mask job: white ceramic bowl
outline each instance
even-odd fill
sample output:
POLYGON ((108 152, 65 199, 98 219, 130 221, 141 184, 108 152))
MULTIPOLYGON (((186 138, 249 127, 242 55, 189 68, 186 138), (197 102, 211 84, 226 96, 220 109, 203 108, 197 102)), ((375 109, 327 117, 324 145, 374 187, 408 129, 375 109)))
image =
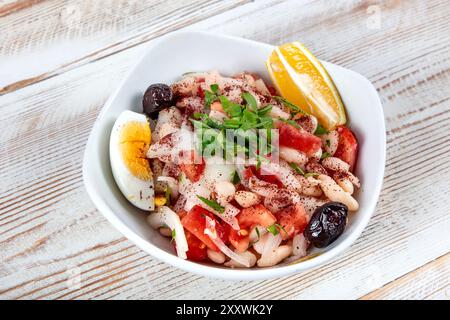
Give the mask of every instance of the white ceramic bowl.
POLYGON ((349 218, 349 223, 342 236, 316 257, 293 265, 278 265, 270 268, 232 269, 211 264, 196 263, 178 258, 167 238, 163 238, 157 230, 153 230, 146 222, 146 213, 133 206, 124 198, 116 185, 111 172, 109 157, 109 138, 112 127, 118 115, 125 109, 142 112, 141 101, 143 93, 150 84, 157 82, 172 83, 186 72, 216 70, 226 75, 244 71, 256 72, 269 81, 264 62, 273 50, 273 46, 243 39, 197 32, 181 32, 167 35, 152 43, 147 54, 142 58, 117 90, 105 104, 93 128, 86 146, 83 165, 83 175, 86 188, 91 199, 101 213, 123 234, 142 249, 160 260, 187 271, 206 276, 225 279, 244 280, 264 279, 284 276, 324 264, 349 247, 359 236, 367 224, 375 208, 382 184, 385 162, 385 127, 382 107, 376 90, 368 80, 359 74, 331 63, 323 62, 338 88, 346 106, 351 128, 355 133, 359 141, 360 147, 356 173, 363 184, 357 197, 361 209, 349 218))

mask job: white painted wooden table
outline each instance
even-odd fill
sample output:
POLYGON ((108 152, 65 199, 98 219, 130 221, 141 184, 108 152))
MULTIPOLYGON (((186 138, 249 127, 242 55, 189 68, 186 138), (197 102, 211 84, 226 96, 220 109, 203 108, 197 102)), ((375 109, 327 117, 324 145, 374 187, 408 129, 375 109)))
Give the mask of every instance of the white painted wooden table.
POLYGON ((144 1, 128 0, 76 1, 36 0, 0 0, 0 298, 45 299, 194 298, 261 299, 336 298, 353 299, 390 298, 449 299, 450 250, 450 19, 450 6, 447 0, 420 1, 416 0, 401 1, 225 0, 160 0, 144 1), (382 98, 388 133, 387 165, 383 191, 375 214, 366 230, 350 250, 325 266, 298 275, 269 281, 241 282, 218 281, 186 273, 154 259, 133 245, 109 224, 95 208, 88 198, 82 182, 81 163, 84 147, 92 125, 103 104, 135 61, 144 53, 149 42, 158 36, 181 28, 190 28, 234 35, 275 44, 296 40, 302 41, 319 57, 362 73, 374 83, 382 98))

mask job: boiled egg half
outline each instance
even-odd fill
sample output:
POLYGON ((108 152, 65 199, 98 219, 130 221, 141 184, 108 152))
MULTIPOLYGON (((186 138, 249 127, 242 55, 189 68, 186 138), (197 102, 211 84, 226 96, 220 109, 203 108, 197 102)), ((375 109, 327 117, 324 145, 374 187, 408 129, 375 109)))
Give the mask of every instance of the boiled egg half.
POLYGON ((110 161, 114 178, 119 188, 126 198, 135 206, 143 210, 149 211, 154 210, 154 186, 151 168, 148 160, 146 156, 151 140, 151 132, 149 123, 145 115, 127 110, 121 113, 115 122, 110 137, 110 161))

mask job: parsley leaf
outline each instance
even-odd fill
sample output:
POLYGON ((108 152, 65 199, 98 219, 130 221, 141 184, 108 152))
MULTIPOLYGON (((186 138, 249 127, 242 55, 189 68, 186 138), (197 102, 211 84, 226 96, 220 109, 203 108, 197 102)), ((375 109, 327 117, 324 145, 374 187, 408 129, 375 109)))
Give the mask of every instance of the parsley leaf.
POLYGON ((246 92, 242 94, 242 97, 245 101, 248 107, 249 105, 253 111, 257 109, 257 102, 253 95, 248 92, 246 92))
POLYGON ((305 173, 297 164, 293 163, 289 163, 289 166, 292 168, 298 173, 304 176, 305 174, 305 173))
POLYGON ((175 240, 176 234, 176 230, 174 229, 172 229, 171 234, 171 242, 175 240))
POLYGON ((271 234, 275 236, 279 234, 279 232, 276 226, 276 224, 274 224, 266 228, 267 231, 271 233, 271 234))
POLYGON ((289 124, 298 129, 301 129, 301 127, 298 123, 293 120, 288 120, 281 118, 279 118, 277 119, 285 123, 289 124))
POLYGON ((220 205, 220 204, 213 200, 208 199, 201 196, 197 195, 198 198, 208 206, 212 208, 214 210, 220 213, 224 213, 225 208, 220 205))
POLYGON ((275 236, 279 234, 278 223, 277 225, 276 223, 266 228, 267 231, 271 233, 271 234, 275 236))
POLYGON ((311 177, 315 177, 320 175, 318 173, 310 172, 308 173, 307 173, 304 175, 306 178, 311 177))
POLYGON ((319 123, 314 133, 316 135, 320 135, 328 133, 328 131, 320 124, 319 123))
POLYGON ((331 156, 331 154, 327 152, 325 152, 321 155, 321 159, 323 159, 327 158, 331 156))
POLYGON ((300 113, 304 115, 309 115, 299 107, 286 99, 280 96, 275 96, 274 98, 279 101, 281 102, 287 107, 295 114, 300 113))
POLYGON ((233 172, 231 180, 234 185, 236 185, 240 183, 240 178, 238 173, 236 172, 238 171, 234 171, 234 174, 233 172))
POLYGON ((242 111, 241 106, 238 104, 230 101, 227 97, 223 96, 219 96, 219 99, 222 105, 223 110, 232 118, 241 116, 242 111))
POLYGON ((218 92, 218 88, 219 88, 217 84, 212 84, 210 87, 211 91, 205 90, 204 91, 205 99, 204 97, 205 102, 205 106, 209 107, 212 103, 218 99, 218 95, 217 97, 218 92))
POLYGON ((259 170, 260 169, 262 164, 261 158, 259 155, 257 158, 256 170, 259 170))
POLYGON ((258 115, 254 113, 249 111, 248 109, 244 109, 241 119, 241 126, 240 128, 245 131, 251 129, 258 127, 258 123, 259 119, 258 115))
POLYGON ((272 105, 268 105, 262 108, 258 109, 258 111, 257 111, 259 116, 265 116, 272 110, 273 106, 272 105))
POLYGON ((240 128, 241 124, 241 120, 239 119, 236 118, 232 119, 225 119, 223 123, 224 127, 227 129, 236 129, 240 128))
POLYGON ((288 234, 284 227, 281 225, 277 223, 274 224, 266 228, 267 231, 271 233, 275 236, 279 234, 281 232, 278 230, 281 230, 287 234, 288 234))
POLYGON ((219 87, 218 84, 212 84, 210 87, 212 92, 215 94, 219 93, 218 92, 219 87))

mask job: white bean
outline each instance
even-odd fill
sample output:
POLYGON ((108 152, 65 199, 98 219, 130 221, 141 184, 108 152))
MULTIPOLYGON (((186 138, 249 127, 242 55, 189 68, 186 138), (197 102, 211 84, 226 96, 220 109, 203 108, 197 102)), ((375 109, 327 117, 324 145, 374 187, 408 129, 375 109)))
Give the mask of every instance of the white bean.
POLYGON ((321 158, 323 153, 322 150, 323 149, 319 149, 318 151, 314 153, 311 157, 312 160, 319 162, 321 158))
POLYGON ((297 178, 300 182, 302 186, 301 190, 300 190, 302 194, 309 196, 312 196, 319 197, 322 195, 322 191, 319 186, 319 181, 318 181, 312 177, 304 178, 306 177, 302 176, 298 175, 297 178))
POLYGON ((210 260, 217 264, 222 264, 224 263, 226 259, 225 255, 221 252, 219 252, 212 250, 208 248, 207 251, 207 255, 210 260))
POLYGON ((343 190, 331 177, 324 175, 319 175, 318 178, 321 182, 320 185, 326 196, 332 201, 341 202, 347 206, 350 211, 354 211, 358 210, 359 206, 358 202, 348 193, 343 190))
POLYGON ((308 161, 308 157, 303 153, 299 151, 292 148, 286 147, 280 147, 279 150, 279 154, 281 158, 288 162, 294 163, 299 165, 301 166, 305 165, 308 161))
POLYGON ((279 263, 283 260, 291 255, 293 251, 293 247, 290 245, 281 245, 270 254, 261 257, 257 262, 258 267, 270 267, 275 265, 279 263))
POLYGON ((359 188, 360 186, 360 182, 359 178, 355 176, 355 175, 350 172, 346 173, 348 174, 348 178, 355 186, 359 188))
POLYGON ((236 190, 235 186, 230 182, 228 181, 220 181, 215 184, 215 191, 216 191, 218 195, 226 197, 232 196, 235 194, 236 190))
POLYGON ((290 118, 290 114, 284 111, 280 108, 276 106, 273 106, 270 112, 270 116, 271 116, 275 118, 279 118, 286 119, 286 120, 290 118))
POLYGON ((256 194, 252 192, 248 191, 239 191, 234 194, 234 198, 238 203, 241 207, 246 208, 250 207, 259 203, 260 201, 260 197, 256 194))
POLYGON ((302 203, 305 210, 309 217, 310 216, 311 217, 315 210, 320 206, 326 203, 326 201, 321 199, 318 199, 314 197, 308 196, 309 197, 302 196, 300 202, 302 203))
POLYGON ((350 165, 345 162, 342 160, 336 157, 329 157, 322 160, 322 166, 326 168, 327 169, 334 171, 341 171, 345 172, 349 171, 350 165))
POLYGON ((217 194, 217 199, 219 203, 223 206, 224 206, 232 200, 234 195, 236 191, 235 187, 231 182, 225 181, 220 181, 215 184, 215 190, 217 194))
MULTIPOLYGON (((249 251, 239 252, 236 250, 235 249, 235 253, 239 255, 248 259, 249 263, 249 268, 253 267, 256 263, 257 259, 255 255, 251 252, 249 251)), ((224 264, 225 266, 233 268, 236 267, 247 267, 233 260, 230 260, 224 264)))
POLYGON ((345 178, 341 178, 337 177, 339 178, 335 178, 335 180, 340 187, 346 192, 353 195, 354 189, 353 185, 351 181, 345 178))

